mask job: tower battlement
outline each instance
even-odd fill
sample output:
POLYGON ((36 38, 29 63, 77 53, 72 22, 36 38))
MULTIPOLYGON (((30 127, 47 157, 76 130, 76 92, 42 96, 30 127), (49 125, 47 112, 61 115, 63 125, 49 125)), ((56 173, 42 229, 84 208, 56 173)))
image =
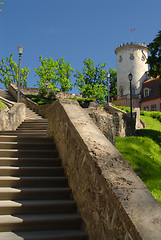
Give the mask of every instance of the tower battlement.
POLYGON ((141 43, 131 42, 130 43, 128 42, 126 43, 124 43, 117 46, 115 50, 115 53, 116 55, 118 51, 125 49, 133 48, 140 49, 144 50, 148 52, 148 48, 146 44, 145 43, 141 43))

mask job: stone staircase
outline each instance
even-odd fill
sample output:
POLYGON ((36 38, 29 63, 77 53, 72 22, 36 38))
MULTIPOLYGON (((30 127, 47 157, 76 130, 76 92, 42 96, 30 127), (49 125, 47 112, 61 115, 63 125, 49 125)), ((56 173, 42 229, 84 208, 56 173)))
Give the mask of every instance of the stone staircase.
POLYGON ((27 114, 26 119, 16 131, 0 131, 0 240, 84 240, 88 240, 86 233, 82 229, 82 221, 80 216, 78 215, 75 201, 71 197, 72 193, 69 187, 67 178, 64 174, 64 171, 55 146, 52 139, 47 136, 47 121, 29 109, 27 109, 27 114))

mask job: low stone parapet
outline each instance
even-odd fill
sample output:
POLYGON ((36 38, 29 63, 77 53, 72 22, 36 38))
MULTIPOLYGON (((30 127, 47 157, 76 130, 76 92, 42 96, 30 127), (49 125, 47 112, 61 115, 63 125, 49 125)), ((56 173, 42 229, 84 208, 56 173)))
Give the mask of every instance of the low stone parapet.
POLYGON ((69 181, 69 184, 72 189, 73 195, 77 203, 79 211, 83 219, 90 240, 159 240, 161 235, 161 206, 152 196, 145 185, 141 180, 134 172, 121 155, 96 126, 89 116, 79 105, 76 101, 66 100, 58 100, 49 108, 48 119, 48 135, 53 137, 57 146, 61 158, 69 181))
POLYGON ((7 111, 1 110, 0 113, 0 131, 5 131, 16 130, 19 125, 25 120, 26 116, 26 108, 25 104, 21 103, 16 103, 7 111))

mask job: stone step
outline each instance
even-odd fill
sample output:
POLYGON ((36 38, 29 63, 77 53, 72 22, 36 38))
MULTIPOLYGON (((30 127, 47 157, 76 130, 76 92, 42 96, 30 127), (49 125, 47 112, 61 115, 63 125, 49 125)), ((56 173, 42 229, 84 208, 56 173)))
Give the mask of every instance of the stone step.
POLYGON ((43 157, 37 158, 29 157, 31 158, 23 157, 0 157, 0 166, 40 166, 38 167, 45 166, 52 166, 56 167, 61 166, 61 162, 59 158, 58 157, 44 158, 43 157))
POLYGON ((15 149, 32 150, 32 149, 39 150, 54 150, 56 148, 54 144, 53 143, 39 142, 40 143, 35 142, 29 143, 31 142, 23 142, 23 143, 19 141, 20 142, 2 142, 1 140, 0 145, 0 149, 15 149))
POLYGON ((31 157, 42 158, 46 157, 44 158, 58 157, 58 153, 57 150, 29 150, 13 149, 0 149, 0 156, 3 157, 31 157))
POLYGON ((8 135, 0 135, 0 143, 3 142, 13 142, 13 141, 22 143, 25 142, 34 143, 32 142, 37 143, 41 143, 39 142, 43 143, 45 142, 46 143, 53 143, 53 139, 51 137, 43 136, 24 136, 8 135))
POLYGON ((64 172, 63 167, 45 167, 47 166, 39 167, 24 167, 20 166, 16 167, 10 166, 0 166, 0 176, 63 176, 64 174, 64 172))
POLYGON ((47 119, 43 118, 39 119, 25 119, 23 123, 32 123, 30 124, 35 123, 46 123, 49 121, 47 119))
POLYGON ((25 214, 29 214, 27 213, 34 214, 55 214, 68 213, 72 213, 76 212, 76 204, 74 200, 21 200, 17 201, 9 200, 0 200, 0 215, 8 215, 25 214))
POLYGON ((42 128, 37 129, 33 129, 29 128, 31 129, 25 129, 21 128, 19 129, 18 129, 14 132, 17 133, 36 133, 37 134, 41 133, 45 133, 48 131, 45 129, 40 129, 42 128))
POLYGON ((42 127, 40 126, 45 127, 47 128, 47 122, 40 122, 26 123, 28 122, 24 123, 26 122, 22 123, 19 127, 19 128, 28 127, 37 127, 35 126, 42 127))
POLYGON ((0 232, 15 231, 32 231, 53 230, 63 230, 78 229, 80 228, 81 220, 80 216, 76 214, 40 214, 36 215, 14 215, 16 216, 8 215, 1 215, 0 218, 0 232))
POLYGON ((50 187, 46 188, 41 187, 33 188, 35 187, 29 188, 23 188, 4 187, 0 187, 0 200, 9 200, 7 199, 14 200, 55 200, 70 199, 72 193, 70 188, 68 187, 58 187, 54 188, 50 187))
POLYGON ((23 132, 21 131, 26 131, 35 130, 33 131, 37 130, 35 131, 40 130, 46 130, 47 132, 47 126, 35 126, 31 125, 30 127, 26 127, 22 126, 17 129, 17 131, 21 132, 19 131, 23 132))
POLYGON ((33 176, 29 177, 22 176, 20 177, 2 176, 0 176, 0 187, 47 187, 66 187, 68 186, 68 182, 66 177, 62 176, 54 177, 46 177, 42 176, 32 177, 33 176))
POLYGON ((47 134, 46 130, 44 131, 45 130, 41 131, 36 131, 38 132, 34 131, 26 132, 10 131, 0 131, 0 135, 9 135, 12 136, 10 135, 19 136, 25 136, 23 137, 28 136, 32 136, 30 137, 35 136, 47 136, 47 134))
POLYGON ((0 134, 0 239, 7 240, 86 240, 88 239, 85 233, 81 230, 82 226, 82 222, 81 218, 77 213, 76 204, 72 197, 72 192, 68 185, 68 179, 64 175, 64 170, 59 159, 57 150, 52 138, 47 137, 47 120, 40 117, 38 115, 27 109, 27 115, 25 120, 16 131, 1 131, 0 134))
POLYGON ((78 230, 62 230, 60 231, 39 231, 21 232, 7 232, 1 233, 0 231, 0 239, 5 240, 86 240, 88 239, 86 234, 82 231, 78 230))

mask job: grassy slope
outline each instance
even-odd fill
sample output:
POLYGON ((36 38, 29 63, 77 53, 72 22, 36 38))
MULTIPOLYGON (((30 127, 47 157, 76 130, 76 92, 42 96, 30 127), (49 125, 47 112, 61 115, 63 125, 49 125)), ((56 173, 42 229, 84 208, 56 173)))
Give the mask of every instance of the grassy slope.
POLYGON ((0 110, 4 110, 6 107, 6 106, 1 100, 0 102, 0 110))
POLYGON ((161 203, 161 124, 158 120, 154 119, 147 115, 148 116, 141 116, 141 118, 144 122, 146 124, 146 128, 141 130, 137 131, 138 136, 127 137, 125 138, 116 137, 116 147, 132 167, 137 174, 144 182, 155 198, 161 203))

